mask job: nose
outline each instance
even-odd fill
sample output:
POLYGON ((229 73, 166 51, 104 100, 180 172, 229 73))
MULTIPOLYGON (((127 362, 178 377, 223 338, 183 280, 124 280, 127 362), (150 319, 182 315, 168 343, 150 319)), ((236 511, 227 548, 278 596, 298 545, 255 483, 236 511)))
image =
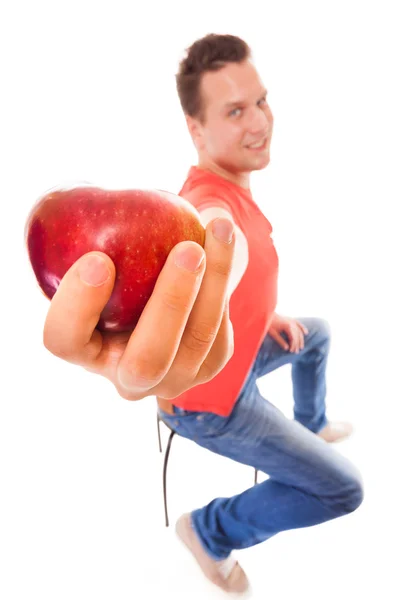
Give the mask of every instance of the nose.
POLYGON ((252 108, 249 112, 249 118, 247 126, 249 133, 255 136, 258 134, 262 134, 271 128, 272 124, 272 114, 262 109, 264 108, 257 106, 252 108))

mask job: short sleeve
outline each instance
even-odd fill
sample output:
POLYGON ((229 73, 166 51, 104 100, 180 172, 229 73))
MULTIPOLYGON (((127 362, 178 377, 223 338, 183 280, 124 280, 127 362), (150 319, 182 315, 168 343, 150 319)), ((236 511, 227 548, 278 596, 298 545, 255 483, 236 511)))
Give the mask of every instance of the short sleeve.
POLYGON ((212 185, 200 185, 185 196, 195 207, 199 212, 205 209, 213 207, 219 207, 227 210, 235 218, 235 212, 232 206, 232 204, 227 197, 229 195, 212 185))

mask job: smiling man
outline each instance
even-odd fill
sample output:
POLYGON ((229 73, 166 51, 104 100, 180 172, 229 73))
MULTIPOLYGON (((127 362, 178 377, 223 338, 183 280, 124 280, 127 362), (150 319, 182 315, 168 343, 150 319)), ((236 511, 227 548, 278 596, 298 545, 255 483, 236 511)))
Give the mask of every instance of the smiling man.
MULTIPOLYGON (((198 164, 191 167, 180 193, 196 207, 204 225, 219 217, 229 218, 234 225, 235 237, 234 258, 227 289, 227 298, 234 335, 234 352, 227 364, 209 380, 175 397, 157 397, 160 414, 178 433, 211 451, 255 468, 269 475, 269 479, 231 498, 216 498, 207 505, 182 516, 176 524, 177 534, 195 557, 206 576, 225 591, 244 592, 249 588, 248 579, 231 552, 235 549, 243 549, 267 540, 281 531, 315 525, 350 513, 360 505, 364 493, 359 472, 327 442, 335 442, 348 436, 352 429, 349 423, 329 423, 326 416, 326 371, 330 340, 330 328, 325 320, 314 318, 289 318, 276 314, 278 267, 278 256, 271 237, 272 227, 252 196, 250 185, 250 174, 269 165, 273 122, 266 89, 254 65, 249 46, 237 36, 210 34, 192 44, 180 64, 177 76, 177 90, 190 134, 198 154, 198 164), (291 364, 294 402, 294 419, 288 419, 273 404, 259 393, 256 380, 286 364, 291 364)), ((192 332, 191 344, 200 348, 218 333, 204 322, 201 329, 192 332)), ((207 263, 206 269, 215 269, 217 265, 207 263)))

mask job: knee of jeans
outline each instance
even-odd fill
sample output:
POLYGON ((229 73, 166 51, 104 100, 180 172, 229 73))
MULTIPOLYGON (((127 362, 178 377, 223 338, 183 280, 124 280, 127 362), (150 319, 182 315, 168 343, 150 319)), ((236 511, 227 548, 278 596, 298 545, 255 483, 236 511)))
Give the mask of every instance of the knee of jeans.
POLYGON ((324 319, 320 318, 315 318, 310 326, 312 329, 314 334, 312 342, 315 346, 320 352, 325 353, 329 350, 331 342, 331 329, 328 321, 324 319))
POLYGON ((331 327, 329 323, 326 319, 320 318, 319 318, 315 321, 317 321, 317 328, 320 335, 322 337, 329 340, 331 339, 331 327))
POLYGON ((362 504, 364 497, 364 487, 360 478, 355 477, 355 478, 347 482, 336 497, 334 505, 339 514, 348 514, 354 512, 362 504))

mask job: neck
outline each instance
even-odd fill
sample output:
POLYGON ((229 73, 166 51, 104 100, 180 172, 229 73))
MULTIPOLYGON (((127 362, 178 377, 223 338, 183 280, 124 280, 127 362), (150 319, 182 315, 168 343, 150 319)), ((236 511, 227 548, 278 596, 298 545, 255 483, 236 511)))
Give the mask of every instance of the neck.
POLYGON ((240 172, 236 173, 229 171, 218 165, 212 161, 199 157, 198 164, 198 168, 211 172, 239 186, 247 190, 250 188, 250 174, 247 172, 240 172))

